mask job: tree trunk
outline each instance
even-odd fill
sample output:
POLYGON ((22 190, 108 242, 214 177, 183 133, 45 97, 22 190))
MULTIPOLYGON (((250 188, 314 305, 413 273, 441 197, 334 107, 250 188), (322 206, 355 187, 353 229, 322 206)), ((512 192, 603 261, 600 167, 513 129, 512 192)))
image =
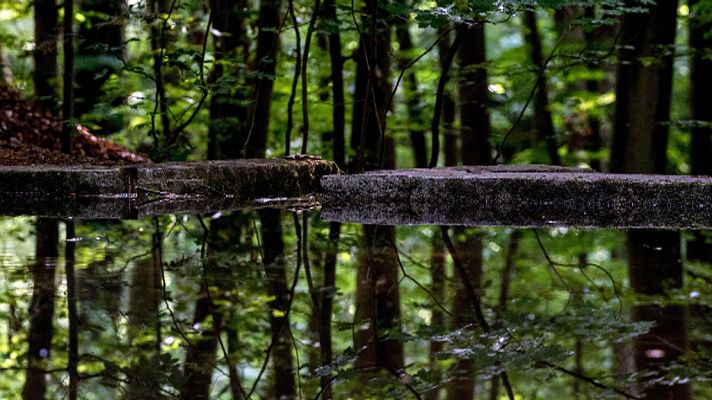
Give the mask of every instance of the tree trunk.
MULTIPOLYGON (((120 60, 125 58, 124 30, 127 12, 127 4, 125 0, 82 0, 79 7, 81 12, 87 19, 79 25, 79 39, 77 43, 76 65, 75 102, 74 114, 77 118, 92 111, 96 105, 108 100, 109 105, 114 106, 121 104, 124 100, 123 94, 111 99, 104 99, 106 92, 103 87, 112 74, 119 72, 122 67, 120 60)), ((95 121, 103 133, 112 133, 121 129, 123 122, 122 117, 104 111, 95 117, 95 121)))
POLYGON ((56 220, 44 218, 38 218, 36 225, 36 237, 35 262, 32 267, 32 273, 34 286, 30 308, 30 325, 28 333, 28 365, 25 384, 22 394, 23 399, 27 400, 44 399, 47 388, 46 374, 40 371, 49 368, 52 345, 55 290, 55 277, 56 259, 58 255, 58 224, 56 220))
MULTIPOLYGON (((416 74, 412 67, 405 71, 403 86, 408 118, 408 130, 414 155, 415 163, 416 168, 423 168, 427 167, 427 152, 425 138, 425 132, 426 122, 424 119, 424 105, 418 85, 416 74)), ((412 54, 414 48, 407 23, 400 23, 396 25, 396 36, 400 44, 400 61, 399 68, 404 70, 414 57, 412 54)))
POLYGON ((257 38, 257 44, 255 64, 260 76, 255 79, 252 96, 252 108, 250 126, 247 136, 242 146, 243 156, 248 158, 259 157, 264 157, 268 136, 273 87, 279 44, 279 33, 281 0, 268 0, 261 2, 257 24, 259 31, 257 38))
POLYGON ((208 159, 229 159, 240 158, 248 129, 247 120, 248 109, 246 105, 249 94, 245 89, 244 82, 239 82, 245 71, 239 66, 245 63, 244 56, 249 43, 246 35, 244 10, 248 5, 243 1, 211 0, 211 10, 213 22, 213 29, 222 32, 221 37, 215 37, 215 47, 214 51, 215 63, 213 74, 216 78, 217 86, 211 98, 208 149, 208 159), (220 81, 221 78, 229 78, 224 82, 237 82, 234 88, 224 87, 218 85, 229 85, 220 81))
POLYGON ((57 48, 58 14, 57 6, 55 0, 34 0, 35 11, 34 15, 35 29, 35 48, 33 53, 34 63, 33 79, 35 87, 35 96, 41 99, 41 103, 48 109, 56 109, 57 83, 57 48))
MULTIPOLYGON (((647 13, 625 14, 621 28, 619 66, 616 88, 616 110, 611 157, 612 172, 633 173, 665 173, 667 160, 666 153, 671 100, 673 48, 675 39, 677 0, 652 5, 647 13), (657 61, 651 63, 646 61, 652 57, 657 61)), ((680 250, 680 235, 678 231, 632 230, 628 232, 628 257, 630 284, 635 293, 646 295, 665 295, 667 290, 682 287, 682 268, 680 250)), ((633 321, 652 321, 656 324, 649 333, 635 338, 634 355, 637 372, 650 371, 660 374, 660 366, 676 359, 687 346, 686 309, 680 306, 635 305, 632 311, 633 321)), ((665 398, 690 399, 689 385, 662 385, 641 374, 638 379, 641 392, 646 399, 661 399, 665 398)))
POLYGON ((708 34, 712 28, 712 22, 709 17, 697 15, 698 4, 699 0, 693 0, 688 2, 693 13, 689 19, 691 58, 691 79, 692 119, 703 123, 692 128, 691 153, 691 174, 696 175, 712 175, 712 108, 709 101, 712 94, 712 60, 709 56, 712 52, 712 37, 708 34))
POLYGON ((342 170, 346 170, 345 151, 345 100, 344 95, 343 62, 341 40, 336 12, 335 0, 325 0, 323 11, 323 19, 331 22, 330 29, 328 36, 329 54, 333 95, 333 160, 342 170))
POLYGON ((523 14, 523 21, 526 31, 525 36, 529 46, 530 56, 533 63, 538 69, 537 71, 538 79, 536 83, 537 87, 536 95, 534 99, 534 119, 536 132, 539 139, 545 141, 550 163, 554 165, 560 165, 561 161, 558 152, 558 146, 551 111, 549 107, 549 98, 548 81, 544 70, 545 64, 542 47, 543 48, 537 25, 536 12, 531 10, 526 10, 523 14))
MULTIPOLYGON (((712 61, 709 57, 712 52, 712 38, 708 35, 712 27, 712 23, 709 16, 699 11, 699 0, 693 0, 688 3, 692 11, 689 20, 689 43, 692 54, 691 59, 691 95, 692 119, 696 121, 691 133, 691 175, 712 175, 712 108, 709 103, 709 98, 712 91, 712 77, 709 72, 712 68, 712 61)), ((687 259, 712 263, 712 245, 706 241, 704 235, 700 232, 692 232, 693 238, 687 242, 687 259)))
POLYGON ((461 46, 458 53, 460 60, 461 74, 459 82, 460 105, 461 113, 462 141, 461 156, 464 165, 485 165, 491 163, 490 128, 489 116, 487 110, 487 98, 488 92, 487 71, 484 65, 486 59, 484 23, 480 22, 465 28, 460 28, 458 34, 462 36, 462 43, 468 43, 468 46, 461 46))
MULTIPOLYGON (((355 344, 357 353, 356 368, 384 368, 396 372, 403 368, 404 357, 402 343, 386 335, 382 336, 383 332, 400 332, 400 303, 398 285, 398 268, 395 250, 395 227, 365 225, 364 238, 360 245, 356 300, 357 310, 354 320, 357 328, 355 344)), ((356 59, 357 65, 353 112, 351 147, 356 151, 356 160, 351 161, 351 170, 356 172, 381 168, 392 169, 395 165, 395 149, 393 139, 382 134, 383 122, 386 116, 386 102, 390 95, 389 71, 390 29, 386 21, 384 12, 375 1, 370 0, 366 3, 362 21, 362 28, 359 48, 356 59)))
POLYGON ((288 310, 290 293, 287 285, 286 264, 280 219, 280 211, 266 209, 259 212, 262 223, 262 243, 266 273, 268 295, 275 300, 269 301, 270 317, 270 323, 274 345, 272 352, 272 356, 274 371, 274 398, 289 399, 296 397, 295 374, 293 366, 293 361, 288 310))
MULTIPOLYGON (((431 284, 430 289, 432 297, 441 301, 445 298, 446 268, 446 258, 445 247, 440 236, 439 229, 434 229, 431 244, 431 284)), ((439 383, 441 376, 438 369, 437 362, 438 355, 444 348, 444 342, 437 340, 431 340, 429 346, 429 365, 432 371, 439 373, 435 379, 435 383, 439 383)), ((438 307, 433 305, 430 326, 434 328, 439 328, 445 326, 446 322, 444 312, 438 307)), ((438 384, 434 389, 429 392, 425 393, 425 399, 430 400, 438 400, 440 397, 440 385, 438 384)))
MULTIPOLYGON (((458 133, 454 126, 456 115, 456 104, 451 90, 446 85, 444 93, 443 106, 443 120, 444 150, 445 166, 454 166, 458 164, 458 133)), ((451 34, 446 34, 438 44, 438 58, 441 69, 445 68, 446 59, 451 47, 451 34)), ((445 27, 438 30, 439 35, 445 34, 445 27)))
MULTIPOLYGON (((129 290, 129 300, 128 323, 131 328, 129 332, 129 339, 140 354, 146 354, 146 357, 139 357, 132 366, 132 372, 129 376, 129 381, 125 400, 152 399, 160 399, 160 383, 151 372, 160 367, 159 357, 161 344, 160 331, 160 306, 162 286, 161 279, 162 252, 160 232, 154 232, 152 253, 150 257, 140 259, 135 264, 131 273, 131 284, 129 290), (146 332, 156 326, 156 337, 153 343, 143 340, 133 343, 134 339, 140 339, 141 335, 136 333, 146 332)), ((207 366, 208 371, 212 371, 212 366, 207 366)))
MULTIPOLYGON (((458 35, 462 35, 461 42, 469 44, 459 48, 461 74, 458 82, 460 97, 460 110, 462 133, 461 159, 465 165, 486 165, 491 163, 490 129, 489 116, 486 109, 487 103, 487 72, 483 65, 486 60, 485 33, 484 23, 479 22, 468 27, 458 29, 458 35)), ((472 286, 478 291, 481 285, 482 269, 482 244, 478 235, 471 230, 455 229, 457 248, 472 286)), ((475 363, 468 359, 461 359, 456 362, 451 371, 452 379, 447 386, 447 399, 473 399, 475 395, 475 363)), ((475 323, 476 319, 471 306, 471 298, 464 283, 459 281, 454 288, 455 292, 453 300, 453 328, 457 329, 469 324, 475 323)))

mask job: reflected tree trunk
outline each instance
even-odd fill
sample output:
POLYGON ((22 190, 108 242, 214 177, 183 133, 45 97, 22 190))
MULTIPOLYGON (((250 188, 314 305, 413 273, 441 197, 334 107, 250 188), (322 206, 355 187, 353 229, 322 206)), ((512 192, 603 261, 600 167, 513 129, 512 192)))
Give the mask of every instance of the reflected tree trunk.
MULTIPOLYGON (((431 284, 430 289, 432 296, 442 302, 445 298, 446 272, 446 260, 445 247, 440 236, 439 229, 434 229, 431 241, 431 257, 430 261, 431 275, 431 284)), ((444 350, 444 342, 437 340, 431 340, 429 346, 429 366, 432 371, 439 372, 434 382, 438 384, 441 379, 437 364, 437 358, 439 353, 444 350)), ((445 313, 438 307, 433 305, 430 326, 436 329, 446 326, 445 313)), ((426 393, 424 398, 428 400, 437 400, 441 397, 439 383, 434 389, 426 393)))
POLYGON ((279 210, 267 209, 259 211, 262 226, 262 243, 266 273, 268 295, 273 299, 268 304, 270 312, 270 323, 273 344, 272 355, 272 362, 274 370, 274 381, 273 394, 274 398, 289 399, 296 397, 295 373, 293 365, 292 345, 291 341, 289 315, 290 292, 287 283, 286 269, 287 264, 284 252, 284 246, 281 223, 281 214, 279 210))
POLYGON ((29 348, 28 353, 28 365, 25 383, 22 394, 23 399, 44 399, 47 388, 46 374, 42 371, 48 368, 52 348, 54 305, 56 290, 55 278, 59 236, 58 229, 58 223, 55 219, 39 218, 35 224, 36 233, 35 262, 32 267, 33 289, 32 299, 30 307, 30 323, 28 335, 29 348))
POLYGON ((65 267, 67 291, 67 298, 68 332, 69 336, 68 345, 68 361, 67 366, 69 378, 69 383, 68 398, 71 400, 76 400, 78 395, 79 385, 79 376, 78 372, 79 356, 77 302, 75 276, 75 240, 75 227, 73 221, 65 221, 65 236, 66 240, 65 249, 65 267))
MULTIPOLYGON (((619 57, 622 61, 618 71, 616 89, 616 110, 613 141, 611 151, 611 168, 613 172, 632 173, 666 173, 668 127, 671 99, 673 50, 676 28, 677 0, 655 4, 645 13, 626 14, 622 20, 619 57), (650 63, 645 60, 652 57, 657 61, 650 63)), ((655 325, 650 332, 635 338, 634 355, 640 391, 646 399, 690 399, 690 393, 688 384, 666 385, 655 381, 645 371, 660 375, 662 366, 677 359, 687 349, 686 306, 640 304, 633 307, 632 314, 633 321, 654 321, 655 325)), ((636 294, 666 296, 667 291, 682 287, 682 266, 680 250, 680 235, 678 231, 632 230, 628 232, 628 257, 630 284, 636 294)))
POLYGON ((126 400, 147 399, 155 399, 160 398, 160 381, 156 375, 156 371, 160 371, 161 329, 159 308, 162 292, 161 274, 162 258, 162 233, 157 229, 153 234, 151 256, 136 261, 131 274, 131 280, 129 295, 128 323, 130 327, 129 334, 129 339, 139 356, 132 367, 132 372, 129 376, 128 388, 126 396, 126 400), (153 340, 137 340, 146 335, 150 335, 153 328, 153 340))

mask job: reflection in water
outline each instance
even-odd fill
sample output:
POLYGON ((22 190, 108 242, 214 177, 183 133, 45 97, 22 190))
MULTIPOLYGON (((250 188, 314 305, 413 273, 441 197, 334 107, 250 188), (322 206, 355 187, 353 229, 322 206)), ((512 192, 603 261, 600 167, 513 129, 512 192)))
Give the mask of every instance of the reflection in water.
POLYGON ((0 280, 0 398, 11 398, 21 391, 23 398, 223 399, 264 398, 506 398, 508 389, 521 398, 598 398, 604 396, 638 398, 708 398, 712 396, 708 324, 709 265, 701 261, 682 261, 684 233, 665 231, 578 231, 559 228, 536 231, 496 229, 452 229, 325 224, 313 215, 264 210, 210 217, 185 216, 109 223, 78 220, 75 224, 45 219, 7 218, 0 220, 3 276, 0 280), (461 269, 454 268, 452 254, 457 256, 461 269), (472 301, 481 302, 481 316, 472 301))
POLYGON ((28 333, 27 374, 25 385, 22 393, 24 399, 39 399, 45 397, 46 389, 46 377, 43 371, 50 367, 50 353, 52 349, 53 329, 53 324, 55 308, 55 285, 56 263, 58 255, 58 221, 51 219, 39 218, 36 223, 35 262, 31 265, 33 287, 32 298, 30 306, 30 325, 28 333))

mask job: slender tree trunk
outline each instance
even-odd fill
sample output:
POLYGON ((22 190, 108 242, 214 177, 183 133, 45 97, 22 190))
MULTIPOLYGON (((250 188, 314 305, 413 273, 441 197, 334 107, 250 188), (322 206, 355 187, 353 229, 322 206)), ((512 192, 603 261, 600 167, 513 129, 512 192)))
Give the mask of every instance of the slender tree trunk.
MULTIPOLYGON (((487 74, 484 64, 486 60, 485 35, 484 23, 480 22, 460 29, 458 34, 462 36, 462 42, 469 45, 460 47, 459 53, 461 73, 459 83, 462 138, 461 158, 464 165, 485 165, 491 163, 490 129, 489 116, 486 109, 487 103, 487 74)), ((478 234, 470 230, 456 229, 457 250, 461 257, 470 282, 476 290, 480 289, 482 274, 482 244, 478 234)), ((447 398, 452 400, 459 399, 473 399, 475 395, 475 363, 469 359, 459 359, 450 372, 452 379, 447 386, 447 398)), ((471 298, 466 286, 462 281, 455 285, 455 292, 453 300, 453 328, 457 329, 476 321, 471 305, 471 298)))
MULTIPOLYGON (((132 367, 132 373, 129 378, 126 400, 151 399, 160 399, 160 382, 154 379, 152 373, 146 373, 147 369, 153 369, 160 368, 160 303, 162 286, 161 281, 162 250, 161 245, 161 232, 154 232, 153 237, 152 253, 150 257, 141 259, 136 262, 131 273, 131 285, 129 291, 129 302, 128 323, 131 328, 129 338, 132 342, 141 336, 135 333, 145 332, 156 326, 156 337, 153 343, 142 340, 132 345, 142 354, 148 353, 146 357, 140 356, 137 361, 132 367)), ((212 366, 206 366, 207 370, 212 371, 212 366)))
MULTIPOLYGON (((454 166, 458 164, 458 141, 459 133, 454 127, 456 115, 456 104, 451 90, 446 86, 444 91, 443 108, 443 120, 444 150, 445 166, 454 166)), ((449 34, 442 38, 438 44, 438 59, 441 68, 445 68, 445 64, 447 56, 451 48, 451 35, 449 34)), ((445 34, 445 27, 438 30, 439 35, 445 34)))
MULTIPOLYGON (((165 23, 158 17, 165 12, 159 8, 164 3, 157 0, 148 0, 149 13, 153 16, 150 28, 150 40, 153 63, 153 73, 155 85, 158 115, 161 123, 161 133, 166 146, 170 145, 169 141, 172 136, 168 106, 169 108, 163 69, 163 56, 166 46, 166 33, 163 27, 165 23)), ((152 127, 154 138, 158 137, 155 126, 152 127)))
MULTIPOLYGON (((455 232, 457 236, 457 252, 462 260, 463 266, 467 274, 472 287, 479 291, 482 281, 482 265, 483 261, 482 254, 483 249, 481 239, 476 232, 458 229, 455 232)), ((475 399, 475 373, 476 365, 472 359, 458 359, 449 373, 451 379, 447 386, 447 400, 475 399)), ((465 284, 456 279, 454 286, 454 294, 452 310, 453 315, 452 328, 458 329, 468 325, 475 327, 477 319, 472 308, 471 298, 465 284)))
MULTIPOLYGON (((333 145, 332 152, 334 161, 341 170, 346 170, 345 151, 345 105, 343 71, 343 58, 341 52, 341 40, 336 12, 335 0, 325 0, 322 15, 323 20, 330 24, 330 30, 327 37, 331 72, 333 108, 332 114, 333 124, 333 145)), ((341 224, 333 221, 329 226, 329 243, 324 257, 322 289, 319 298, 319 321, 321 365, 327 365, 333 361, 332 338, 332 331, 331 326, 333 307, 333 299, 336 292, 336 267, 341 229, 341 224)), ((323 376, 320 383, 323 390, 322 398, 329 400, 333 398, 330 377, 323 376)))
POLYGON ((36 225, 36 237, 35 262, 32 267, 32 273, 34 286, 30 308, 30 323, 28 335, 29 348, 28 353, 28 365, 25 385, 21 396, 26 400, 43 399, 47 391, 46 374, 41 370, 48 369, 52 346, 54 309, 56 260, 58 255, 58 224, 56 220, 44 218, 38 218, 36 225))
POLYGON ((63 153, 71 153, 71 142, 74 125, 73 121, 74 117, 74 33, 73 29, 74 9, 74 5, 73 1, 65 1, 64 7, 63 28, 63 51, 64 59, 63 82, 62 113, 62 119, 61 148, 63 153))
POLYGON ((211 98, 208 149, 208 159, 240 158, 246 137, 248 108, 246 105, 249 93, 240 81, 245 72, 240 66, 247 60, 241 59, 249 43, 246 34, 244 9, 248 8, 245 1, 211 0, 211 10, 214 29, 222 33, 220 37, 216 37, 214 50, 215 64, 213 75, 219 83, 220 78, 225 77, 238 82, 236 88, 230 88, 218 87, 211 98))
POLYGON ((461 154, 463 165, 485 165, 491 163, 490 128, 489 116, 487 110, 488 83, 487 78, 487 71, 484 65, 486 60, 485 37, 485 30, 484 23, 478 22, 468 27, 460 28, 458 34, 462 36, 462 43, 468 43, 468 46, 461 46, 458 53, 460 60, 461 73, 459 83, 461 130, 462 143, 461 154))
MULTIPOLYGON (((359 265, 356 296, 357 310, 354 321, 357 328, 355 345, 358 356, 355 363, 357 368, 384 368, 397 372, 403 368, 404 356, 402 342, 387 335, 382 337, 382 332, 398 332, 400 328, 400 302, 398 286, 398 266, 394 247, 395 239, 395 227, 365 225, 364 230, 364 239, 359 250, 359 265)), ((354 171, 370 170, 380 168, 392 169, 395 165, 395 151, 393 139, 383 134, 383 122, 386 116, 387 99, 390 95, 389 71, 390 29, 381 10, 376 1, 368 0, 365 5, 357 62, 356 85, 354 98, 351 145, 357 155, 351 166, 354 171)))
MULTIPOLYGON (((677 0, 652 5, 647 13, 626 14, 622 22, 620 58, 616 89, 616 112, 611 157, 612 172, 635 173, 665 173, 667 160, 666 155, 671 98, 673 53, 671 49, 675 40, 677 0), (656 58, 656 63, 643 62, 650 57, 656 58)), ((682 287, 682 268, 680 250, 680 235, 678 231, 632 230, 628 232, 628 258, 630 283, 635 293, 647 295, 666 295, 666 290, 682 287)), ((660 373, 660 366, 678 358, 687 346, 686 308, 682 306, 662 306, 646 304, 633 306, 632 315, 633 321, 655 321, 650 333, 635 338, 635 361, 637 370, 660 373)), ((661 399, 665 398, 690 399, 689 385, 681 384, 672 386, 656 384, 642 373, 638 378, 641 391, 645 399, 661 399)))
POLYGON ((538 138, 546 143, 550 163, 554 165, 560 165, 561 161, 558 152, 558 146, 556 138, 556 134, 549 104, 549 96, 548 81, 545 73, 540 72, 545 68, 542 43, 537 25, 536 12, 531 10, 525 10, 522 17, 526 31, 525 36, 529 45, 530 56, 533 63, 538 69, 537 91, 534 100, 534 120, 538 138))
POLYGON ((245 157, 264 157, 268 136, 273 87, 279 44, 279 34, 281 0, 266 0, 261 3, 257 25, 259 30, 257 38, 256 62, 256 70, 260 72, 260 77, 255 80, 252 97, 253 102, 250 125, 247 136, 243 145, 243 153, 245 157))
MULTIPOLYGON (((691 93, 692 119, 696 121, 695 125, 692 129, 691 148, 691 175, 712 175, 712 108, 709 101, 712 90, 712 77, 709 72, 712 68, 712 61, 709 57, 712 53, 712 38, 708 35, 712 27, 712 22, 707 15, 698 9, 702 5, 699 0, 693 0, 688 2, 692 11, 689 20, 689 43, 692 54, 691 59, 691 93)), ((712 245, 706 241, 704 235, 700 232, 692 232, 694 238, 687 242, 687 256, 689 260, 695 260, 712 263, 712 245)))
MULTIPOLYGON (((446 258, 445 247, 440 236, 441 234, 439 229, 434 229, 433 236, 431 243, 431 283, 430 290, 433 297, 441 302, 445 297, 446 269, 446 258)), ((435 379, 436 383, 440 381, 441 377, 438 370, 437 361, 438 354, 444 349, 444 342, 432 339, 429 346, 429 364, 432 371, 437 371, 438 375, 435 379)), ((445 314, 439 307, 433 306, 430 326, 436 328, 446 326, 445 314)), ((426 393, 424 398, 428 400, 438 400, 440 397, 440 385, 438 384, 434 389, 426 393)))
MULTIPOLYGON (((426 125, 424 107, 414 68, 412 67, 405 71, 403 87, 408 117, 408 130, 414 155, 416 168, 423 168, 427 167, 427 151, 425 139, 425 129, 426 125)), ((399 68, 404 70, 414 57, 411 53, 414 49, 409 29, 408 23, 400 23, 396 25, 396 36, 400 44, 400 63, 399 68)))
MULTIPOLYGON (((79 25, 79 34, 80 40, 77 40, 75 95, 76 99, 74 111, 75 117, 79 117, 92 111, 98 103, 106 102, 113 107, 123 103, 124 99, 123 94, 110 99, 105 99, 106 92, 104 85, 114 73, 118 72, 123 67, 119 59, 125 58, 125 47, 124 30, 127 12, 127 4, 125 0, 80 0, 79 5, 80 10, 86 19, 79 25)), ((120 116, 109 113, 103 113, 96 116, 96 124, 100 126, 103 133, 112 133, 121 129, 124 120, 120 116)))
POLYGON ((67 221, 65 224, 65 237, 67 240, 65 246, 65 266, 67 293, 67 307, 69 339, 68 342, 68 361, 67 366, 69 378, 68 396, 69 400, 76 400, 78 395, 79 387, 79 377, 78 368, 79 364, 77 303, 75 277, 74 267, 75 263, 75 241, 69 240, 75 237, 74 221, 67 221))
POLYGON ((58 75, 57 56, 58 8, 57 10, 56 0, 34 0, 34 6, 35 10, 34 14, 35 30, 35 48, 33 53, 34 65, 33 79, 35 87, 35 96, 42 99, 41 102, 47 109, 56 109, 57 82, 56 82, 58 75))
POLYGON ((710 56, 712 52, 712 37, 708 34, 712 28, 712 21, 704 19, 709 17, 697 15, 699 0, 688 1, 693 13, 689 20, 691 57, 691 80, 692 116, 693 120, 703 122, 692 128, 691 153, 691 174, 696 175, 712 175, 712 107, 710 107, 710 97, 712 93, 712 60, 710 56))
POLYGON ((272 352, 272 356, 274 371, 274 398, 281 398, 290 399, 296 397, 295 379, 290 332, 288 307, 290 294, 287 284, 286 263, 279 210, 260 210, 260 216, 262 223, 262 243, 266 273, 268 295, 275 300, 269 302, 270 316, 270 323, 274 345, 272 352))
MULTIPOLYGON (((510 239, 505 258, 505 264, 501 274, 500 289, 500 294, 498 302, 495 325, 502 326, 502 318, 506 312, 509 299, 509 291, 512 278, 516 270, 516 265, 515 260, 522 234, 520 230, 516 230, 510 234, 510 239)), ((499 400, 500 383, 499 374, 491 379, 490 392, 490 400, 499 400)))
POLYGON ((344 95, 343 62, 341 40, 340 34, 338 28, 338 20, 336 14, 336 6, 334 0, 324 0, 323 19, 329 21, 331 30, 328 36, 329 54, 333 95, 333 160, 342 170, 346 170, 345 153, 345 100, 344 95))

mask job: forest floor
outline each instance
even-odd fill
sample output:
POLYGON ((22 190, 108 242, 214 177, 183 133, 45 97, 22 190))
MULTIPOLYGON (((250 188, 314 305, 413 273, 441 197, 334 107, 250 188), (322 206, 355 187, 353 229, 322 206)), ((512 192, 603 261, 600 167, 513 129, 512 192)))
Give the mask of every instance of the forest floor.
POLYGON ((60 148, 61 119, 54 113, 45 110, 35 102, 22 99, 18 93, 11 88, 0 86, 0 165, 10 166, 49 165, 112 165, 150 162, 149 160, 129 150, 106 139, 100 138, 92 134, 83 126, 77 124, 70 154, 61 153, 60 148))

